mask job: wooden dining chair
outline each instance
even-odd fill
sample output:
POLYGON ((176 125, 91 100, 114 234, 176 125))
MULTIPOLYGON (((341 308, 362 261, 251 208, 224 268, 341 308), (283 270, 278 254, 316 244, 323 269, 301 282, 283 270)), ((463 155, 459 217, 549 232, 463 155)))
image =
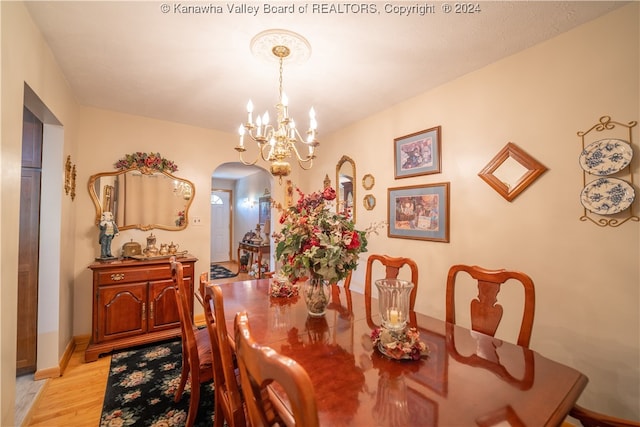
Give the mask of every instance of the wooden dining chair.
POLYGON ((309 376, 302 366, 293 360, 278 353, 273 349, 259 345, 252 337, 246 312, 236 313, 234 324, 236 351, 240 373, 242 388, 250 424, 254 427, 273 425, 271 420, 275 417, 273 405, 265 392, 266 388, 273 381, 283 388, 289 400, 294 421, 296 425, 308 427, 317 427, 319 423, 314 389, 309 376))
POLYGON ((207 329, 197 329, 189 309, 189 287, 185 284, 183 276, 183 267, 181 263, 176 261, 175 257, 171 257, 170 262, 182 332, 182 366, 180 382, 174 397, 175 403, 180 401, 188 379, 190 380, 191 393, 186 426, 189 427, 194 425, 199 405, 201 384, 209 382, 213 380, 212 353, 210 338, 207 329))
POLYGON ((225 319, 223 296, 219 286, 211 285, 209 293, 205 292, 204 307, 205 317, 211 340, 214 357, 213 363, 214 369, 215 398, 214 421, 214 427, 222 427, 225 419, 228 427, 244 427, 246 423, 245 408, 239 385, 239 378, 234 357, 235 343, 232 348, 228 334, 225 319))
POLYGON ((457 275, 462 272, 466 273, 477 282, 478 292, 477 298, 473 299, 470 304, 471 324, 471 329, 494 337, 503 315, 503 307, 497 303, 497 296, 503 284, 509 281, 514 282, 520 282, 524 289, 524 302, 523 313, 518 337, 517 344, 524 347, 529 347, 532 332, 535 308, 535 293, 533 281, 529 276, 521 272, 504 270, 489 270, 479 266, 455 265, 449 269, 446 288, 446 321, 455 325, 456 316, 455 295, 457 275))
POLYGON ((205 271, 200 274, 199 278, 199 282, 198 293, 195 294, 199 302, 203 305, 204 305, 205 293, 205 288, 208 284, 210 275, 209 272, 205 271))
POLYGON ((623 419, 611 416, 605 414, 590 410, 579 405, 575 404, 568 414, 577 420, 585 427, 640 427, 640 422, 623 419))
POLYGON ((350 289, 350 285, 352 277, 352 271, 349 271, 347 275, 343 281, 343 288, 348 291, 350 289))

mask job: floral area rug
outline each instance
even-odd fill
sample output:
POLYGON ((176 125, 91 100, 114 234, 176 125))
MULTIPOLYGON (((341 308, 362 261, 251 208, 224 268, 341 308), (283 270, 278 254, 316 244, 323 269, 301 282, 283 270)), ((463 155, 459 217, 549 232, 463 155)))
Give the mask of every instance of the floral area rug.
MULTIPOLYGON (((176 340, 116 353, 112 355, 110 370, 100 423, 100 427, 115 426, 146 426, 163 427, 184 426, 187 418, 190 395, 189 381, 179 403, 174 402, 175 391, 179 385, 181 369, 181 340, 176 340)), ((201 385, 200 403, 195 426, 213 426, 214 399, 213 382, 201 385)))
POLYGON ((235 273, 224 267, 220 265, 211 263, 210 279, 215 279, 228 278, 237 276, 237 273, 235 273))

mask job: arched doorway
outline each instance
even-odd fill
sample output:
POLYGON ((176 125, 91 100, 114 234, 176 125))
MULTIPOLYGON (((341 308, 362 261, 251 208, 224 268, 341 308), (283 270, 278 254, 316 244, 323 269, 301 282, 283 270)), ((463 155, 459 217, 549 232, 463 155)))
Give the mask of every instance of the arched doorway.
POLYGON ((231 261, 238 262, 237 255, 238 244, 247 232, 254 231, 260 220, 260 209, 259 200, 266 195, 270 195, 274 180, 269 171, 257 166, 247 166, 237 162, 223 163, 215 169, 212 175, 211 186, 211 263, 231 261))

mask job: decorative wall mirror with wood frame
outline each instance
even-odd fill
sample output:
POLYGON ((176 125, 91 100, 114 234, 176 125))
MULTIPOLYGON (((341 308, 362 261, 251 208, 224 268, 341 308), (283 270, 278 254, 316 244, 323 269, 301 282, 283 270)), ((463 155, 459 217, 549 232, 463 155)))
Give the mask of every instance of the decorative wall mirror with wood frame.
POLYGON ((363 200, 363 204, 366 210, 373 210, 376 205, 376 198, 372 194, 368 194, 364 196, 363 200))
POLYGON ((356 206, 354 202, 356 199, 356 166, 354 160, 344 154, 336 165, 336 195, 336 208, 338 213, 343 213, 347 210, 349 210, 354 222, 356 219, 356 206))
POLYGON ((119 230, 136 229, 144 230, 159 229, 177 231, 185 229, 188 223, 188 211, 195 195, 195 187, 193 183, 185 179, 175 176, 164 170, 152 170, 148 168, 141 168, 133 167, 128 169, 91 175, 88 185, 89 193, 95 205, 96 213, 95 223, 98 224, 102 213, 108 211, 112 212, 119 230))
POLYGON ((362 181, 363 188, 366 190, 371 190, 375 184, 375 180, 374 176, 370 174, 367 174, 363 176, 362 181))
POLYGON ((503 197, 508 201, 511 201, 548 169, 512 142, 510 142, 477 174, 503 197))

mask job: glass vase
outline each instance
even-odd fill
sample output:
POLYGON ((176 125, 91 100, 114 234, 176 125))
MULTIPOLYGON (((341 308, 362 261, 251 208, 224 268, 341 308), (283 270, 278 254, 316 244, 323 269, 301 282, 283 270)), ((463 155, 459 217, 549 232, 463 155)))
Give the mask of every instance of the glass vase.
POLYGON ((309 315, 313 317, 320 317, 325 315, 327 306, 328 306, 330 299, 330 290, 328 281, 320 278, 310 278, 303 284, 303 295, 309 315))

